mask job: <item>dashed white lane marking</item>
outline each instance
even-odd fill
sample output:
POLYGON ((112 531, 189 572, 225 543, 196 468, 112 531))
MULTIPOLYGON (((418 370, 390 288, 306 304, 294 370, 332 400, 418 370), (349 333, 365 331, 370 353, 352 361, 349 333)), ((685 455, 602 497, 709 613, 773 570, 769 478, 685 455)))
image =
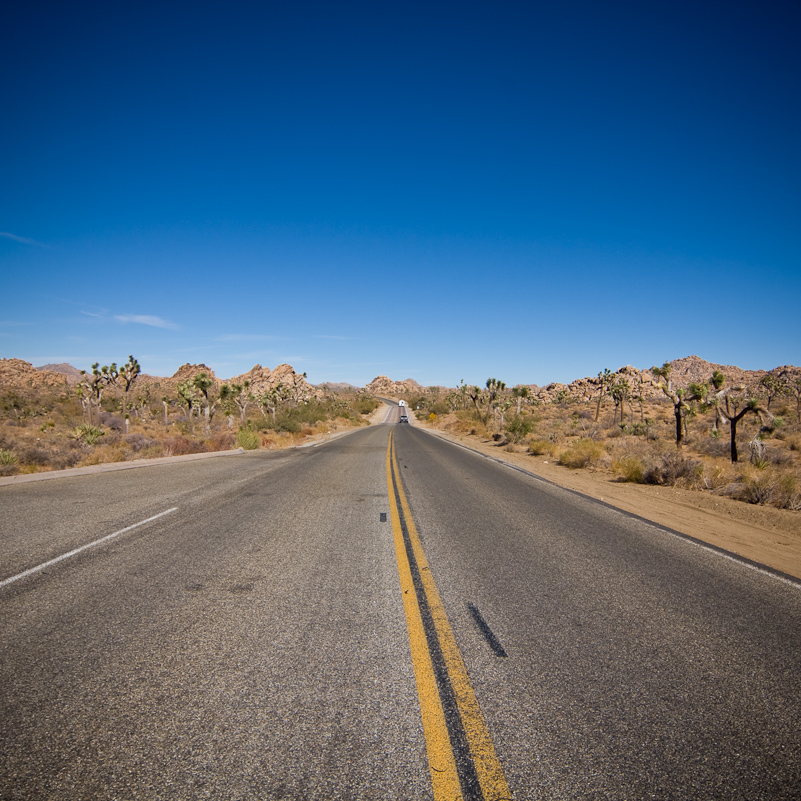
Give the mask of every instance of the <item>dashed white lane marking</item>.
POLYGON ((59 562, 69 558, 85 550, 99 545, 127 532, 146 524, 171 513, 177 511, 178 507, 173 507, 144 520, 140 521, 73 550, 23 572, 0 581, 0 588, 38 572, 59 562))

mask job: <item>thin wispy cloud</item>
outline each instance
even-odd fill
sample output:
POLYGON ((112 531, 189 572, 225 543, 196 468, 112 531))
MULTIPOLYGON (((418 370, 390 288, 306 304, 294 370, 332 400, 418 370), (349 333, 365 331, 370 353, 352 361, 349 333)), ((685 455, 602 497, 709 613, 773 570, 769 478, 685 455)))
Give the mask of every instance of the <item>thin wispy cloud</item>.
POLYGON ((334 335, 314 335, 314 338, 319 339, 323 339, 341 341, 349 341, 354 338, 349 337, 334 335))
POLYGON ((266 341, 279 339, 279 337, 259 334, 226 334, 215 338, 215 341, 222 342, 232 342, 255 341, 266 341))
POLYGON ((115 315, 115 319, 120 322, 127 323, 135 323, 165 329, 176 330, 180 327, 172 322, 168 321, 156 316, 144 315, 115 315))
POLYGON ((91 317, 101 319, 105 319, 106 315, 102 313, 89 312, 81 309, 81 314, 91 317))
POLYGON ((33 239, 18 236, 8 232, 0 232, 0 236, 22 244, 32 245, 37 247, 52 248, 51 246, 33 239))

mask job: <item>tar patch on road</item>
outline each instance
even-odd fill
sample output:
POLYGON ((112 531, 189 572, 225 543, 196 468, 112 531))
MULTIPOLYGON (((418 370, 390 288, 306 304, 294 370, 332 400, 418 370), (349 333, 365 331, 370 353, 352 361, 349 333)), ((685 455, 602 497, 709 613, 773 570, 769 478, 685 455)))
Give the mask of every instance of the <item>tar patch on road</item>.
POLYGON ((467 605, 469 611, 479 630, 485 638, 495 654, 500 657, 508 657, 507 653, 494 633, 483 617, 479 609, 470 602, 467 605))

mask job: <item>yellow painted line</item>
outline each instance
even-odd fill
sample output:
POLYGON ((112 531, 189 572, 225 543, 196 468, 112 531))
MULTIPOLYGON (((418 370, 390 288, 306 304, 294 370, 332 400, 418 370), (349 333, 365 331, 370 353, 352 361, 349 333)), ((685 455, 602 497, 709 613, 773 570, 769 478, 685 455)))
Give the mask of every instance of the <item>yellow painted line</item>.
POLYGON ((440 702, 439 693, 409 564, 392 480, 391 461, 394 455, 391 435, 387 453, 387 478, 391 517, 399 576, 419 700, 430 773, 435 801, 453 801, 463 798, 454 756, 451 747, 444 711, 440 702))
MULTIPOLYGON (((455 773, 456 768, 426 640, 419 608, 411 576, 394 490, 396 486, 413 551, 449 678, 455 697, 473 763, 485 801, 508 801, 512 797, 488 731, 447 616, 424 553, 402 485, 394 448, 394 438, 391 432, 387 455, 387 473, 393 531, 409 632, 411 643, 413 638, 410 613, 419 629, 415 629, 416 643, 411 644, 433 782, 439 771, 431 761, 432 750, 437 760, 442 760, 441 752, 443 747, 447 747, 455 773), (445 726, 444 740, 439 728, 431 733, 438 738, 429 745, 429 732, 426 726, 426 715, 431 715, 445 726), (418 669, 418 661, 426 665, 425 696, 421 690, 421 679, 418 669), (424 709, 432 702, 437 707, 436 714, 424 709), (393 463, 398 480, 393 484, 391 468, 393 463), (415 660, 415 651, 425 650, 415 660), (433 682, 433 690, 428 682, 433 682)), ((435 785, 434 790, 435 799, 463 799, 456 773, 456 795, 451 782, 442 791, 450 795, 440 795, 435 785)))

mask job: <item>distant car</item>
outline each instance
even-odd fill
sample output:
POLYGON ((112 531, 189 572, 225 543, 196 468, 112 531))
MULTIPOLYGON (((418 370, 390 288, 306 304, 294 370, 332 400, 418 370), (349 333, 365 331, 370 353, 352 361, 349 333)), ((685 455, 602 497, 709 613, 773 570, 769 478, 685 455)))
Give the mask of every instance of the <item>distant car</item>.
POLYGON ((405 415, 404 415, 399 418, 399 422, 402 423, 407 423, 408 425, 408 417, 405 415))

